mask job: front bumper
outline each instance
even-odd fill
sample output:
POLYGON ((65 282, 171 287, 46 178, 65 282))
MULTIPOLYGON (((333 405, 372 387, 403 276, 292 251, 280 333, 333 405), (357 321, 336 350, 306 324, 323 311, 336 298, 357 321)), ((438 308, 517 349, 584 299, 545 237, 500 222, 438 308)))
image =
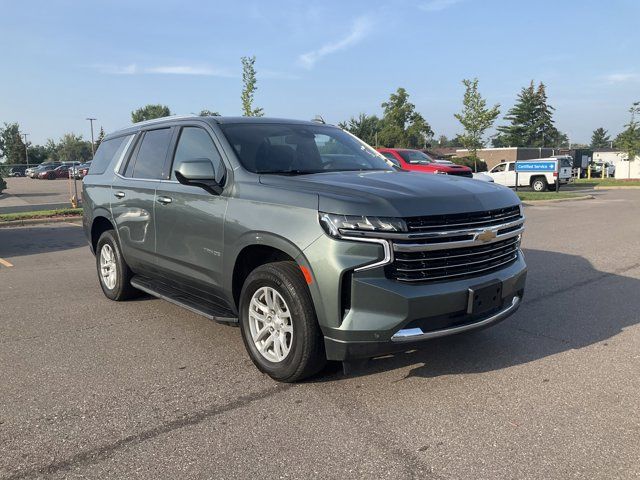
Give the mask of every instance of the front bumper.
POLYGON ((503 269, 481 276, 454 281, 420 285, 403 283, 385 278, 382 268, 356 273, 352 276, 349 307, 338 326, 323 326, 327 359, 342 361, 351 359, 372 357, 414 348, 426 340, 489 327, 505 319, 517 310, 523 297, 527 270, 523 255, 519 252, 517 260, 503 269), (502 282, 502 300, 496 308, 481 315, 472 315, 467 313, 469 289, 496 281, 502 282))

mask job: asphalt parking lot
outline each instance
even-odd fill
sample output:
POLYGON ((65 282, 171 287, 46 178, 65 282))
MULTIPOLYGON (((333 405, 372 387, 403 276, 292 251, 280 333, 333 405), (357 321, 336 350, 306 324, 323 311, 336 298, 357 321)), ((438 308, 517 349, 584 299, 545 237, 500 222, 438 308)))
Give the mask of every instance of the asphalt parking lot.
POLYGON ((523 244, 530 271, 525 300, 517 315, 489 330, 429 342, 423 350, 377 359, 346 377, 336 367, 303 384, 280 385, 256 371, 245 353, 238 329, 213 323, 166 302, 148 297, 124 303, 109 302, 102 294, 81 228, 72 224, 0 230, 0 255, 6 264, 0 267, 0 477, 13 479, 45 476, 55 478, 423 478, 449 479, 510 478, 639 478, 640 468, 640 190, 605 192, 593 200, 526 207, 528 222, 523 244))
MULTIPOLYGON (((14 178, 10 177, 5 179, 7 183, 7 188, 0 196, 0 213, 12 213, 16 212, 69 207, 71 197, 75 192, 74 186, 72 181, 68 179, 44 180, 22 177, 14 178)), ((80 196, 82 187, 82 182, 77 180, 78 195, 80 196)))

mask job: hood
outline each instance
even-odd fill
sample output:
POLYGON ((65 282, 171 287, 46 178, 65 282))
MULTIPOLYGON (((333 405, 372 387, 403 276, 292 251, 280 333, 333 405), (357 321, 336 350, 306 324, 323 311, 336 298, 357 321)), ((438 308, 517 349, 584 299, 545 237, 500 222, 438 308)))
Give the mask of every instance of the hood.
POLYGON ((512 206, 520 203, 518 197, 508 188, 493 184, 460 177, 441 175, 428 175, 402 171, 371 171, 369 172, 333 172, 295 176, 261 175, 260 180, 262 184, 287 190, 314 192, 319 196, 319 210, 325 212, 350 215, 371 215, 397 217, 435 215, 487 210, 512 206))

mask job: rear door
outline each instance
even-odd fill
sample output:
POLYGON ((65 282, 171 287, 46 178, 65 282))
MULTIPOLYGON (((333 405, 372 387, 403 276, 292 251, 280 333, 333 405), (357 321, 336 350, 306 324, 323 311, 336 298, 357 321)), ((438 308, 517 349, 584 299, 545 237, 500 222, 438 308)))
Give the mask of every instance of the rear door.
POLYGON ((124 161, 112 185, 111 207, 124 257, 129 265, 136 271, 149 271, 154 269, 155 259, 156 237, 154 218, 155 198, 155 190, 165 173, 166 161, 174 129, 170 127, 143 130, 138 135, 136 145, 128 159, 124 161))
POLYGON ((224 218, 228 200, 224 192, 220 195, 214 195, 199 187, 182 185, 176 181, 175 172, 184 160, 207 159, 212 163, 218 181, 222 183, 227 176, 227 171, 220 153, 221 149, 214 134, 203 123, 183 124, 176 133, 177 141, 169 163, 167 178, 159 183, 157 189, 155 210, 156 228, 157 262, 158 268, 183 286, 190 286, 216 295, 222 289, 223 236, 224 218))

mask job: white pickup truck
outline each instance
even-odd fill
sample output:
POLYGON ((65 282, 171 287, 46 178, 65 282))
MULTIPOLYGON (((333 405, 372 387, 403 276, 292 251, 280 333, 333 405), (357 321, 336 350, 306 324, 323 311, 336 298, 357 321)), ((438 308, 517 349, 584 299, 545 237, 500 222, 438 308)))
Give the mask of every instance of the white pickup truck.
MULTIPOLYGON (((552 172, 549 168, 539 171, 519 171, 517 176, 518 178, 518 186, 531 187, 534 191, 555 190, 555 185, 558 178, 560 185, 567 184, 571 177, 571 159, 567 157, 555 157, 551 158, 535 159, 517 162, 522 166, 520 168, 527 169, 528 166, 543 165, 548 168, 552 162, 553 164, 552 172)), ((516 162, 512 161, 501 163, 492 168, 487 174, 493 178, 495 183, 510 187, 516 187, 516 162)))

